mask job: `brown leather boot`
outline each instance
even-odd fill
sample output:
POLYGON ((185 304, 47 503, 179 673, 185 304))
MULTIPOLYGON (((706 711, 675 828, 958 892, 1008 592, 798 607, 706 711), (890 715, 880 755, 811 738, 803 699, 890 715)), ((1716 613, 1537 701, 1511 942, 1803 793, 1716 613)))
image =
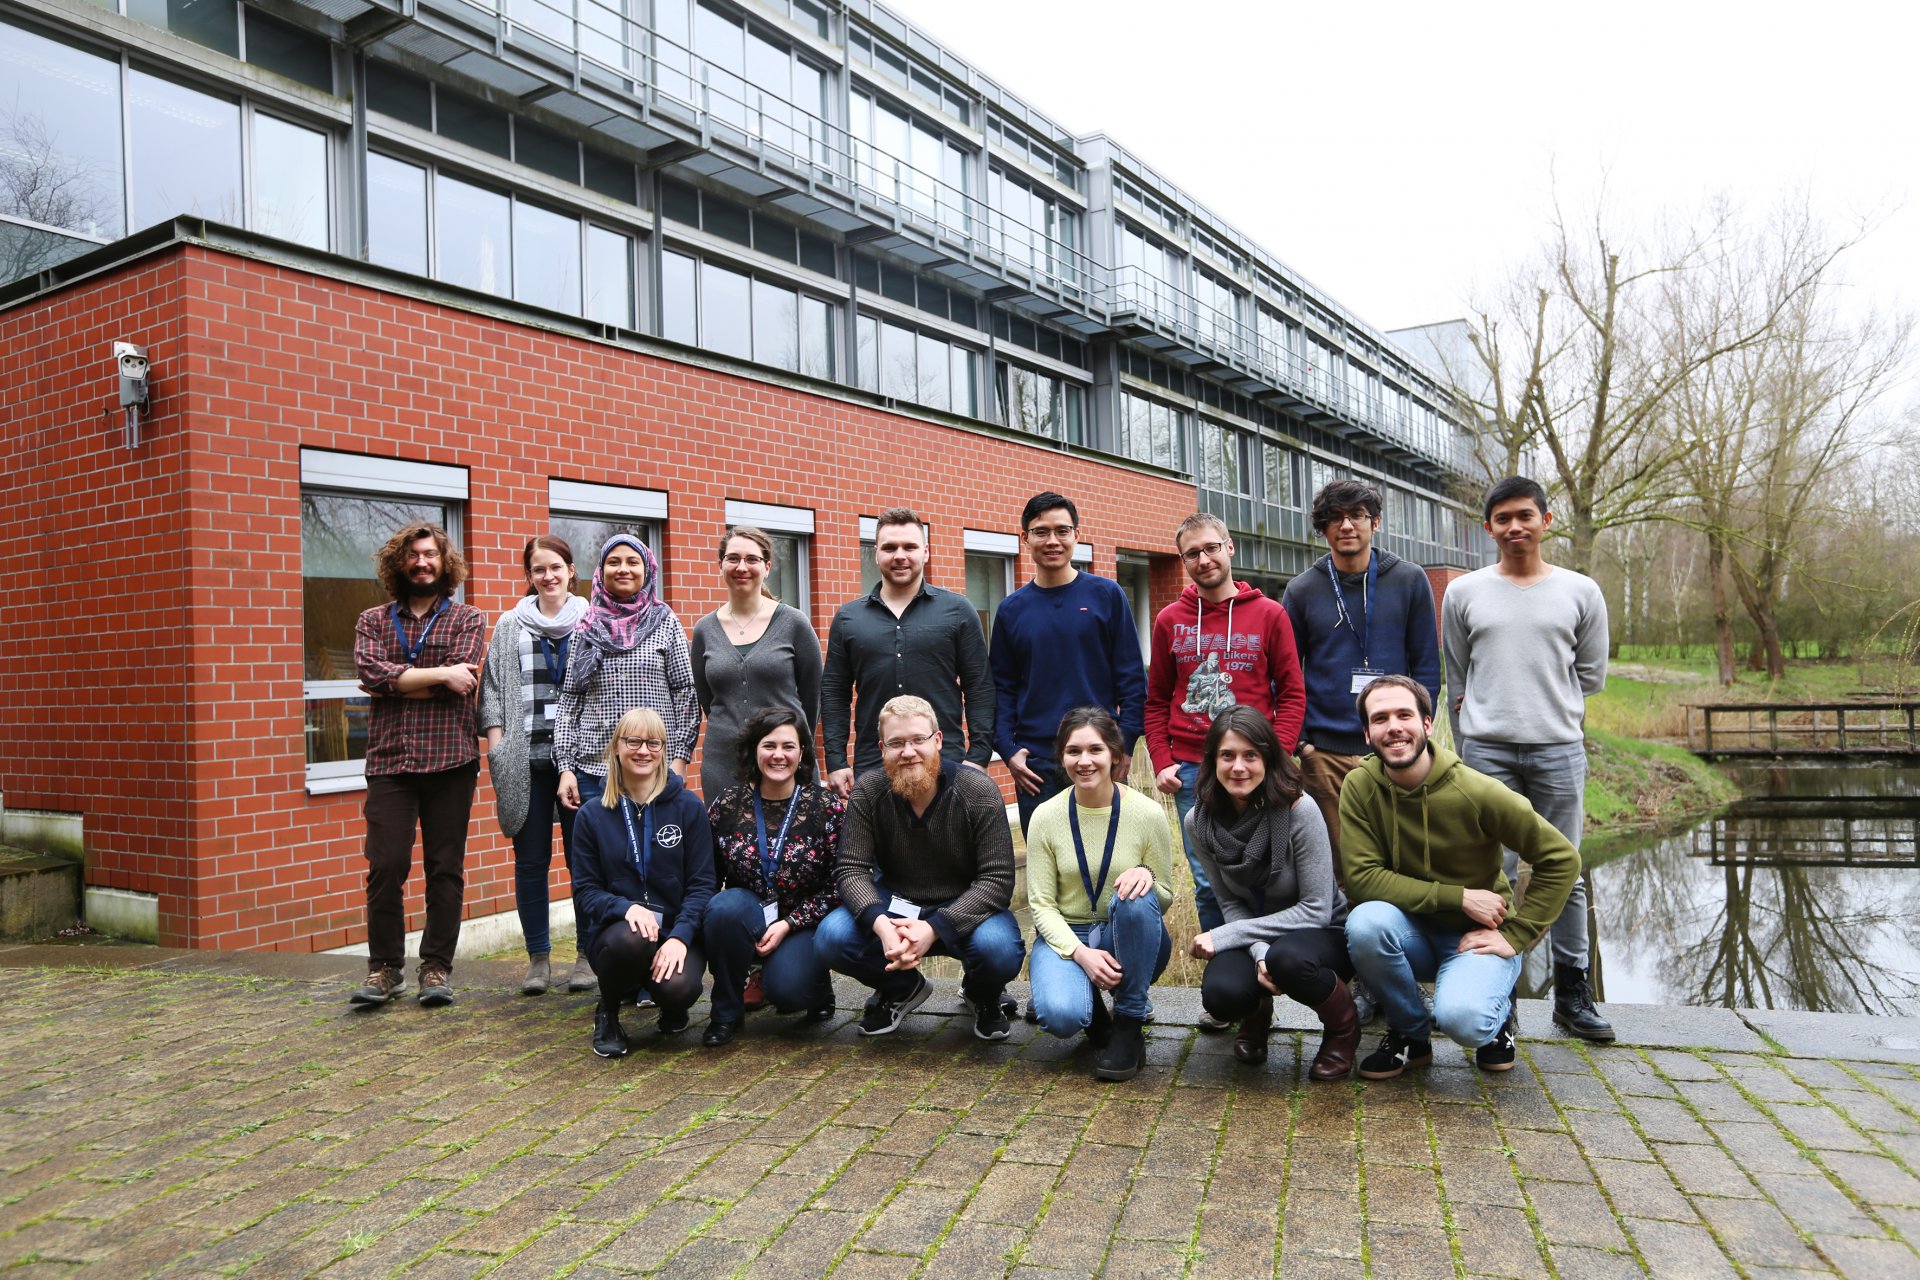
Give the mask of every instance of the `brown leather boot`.
POLYGON ((1251 1011, 1241 1022, 1233 1047, 1233 1056, 1240 1062, 1251 1065, 1263 1064, 1268 1058, 1267 1040, 1271 1027, 1274 1007, 1272 995, 1263 995, 1251 1011))
POLYGON ((1349 1077, 1352 1072, 1360 1034, 1360 1026, 1356 1007, 1346 984, 1336 979, 1332 992, 1315 1010, 1323 1025, 1323 1038, 1309 1069, 1309 1078, 1319 1081, 1343 1080, 1349 1077))

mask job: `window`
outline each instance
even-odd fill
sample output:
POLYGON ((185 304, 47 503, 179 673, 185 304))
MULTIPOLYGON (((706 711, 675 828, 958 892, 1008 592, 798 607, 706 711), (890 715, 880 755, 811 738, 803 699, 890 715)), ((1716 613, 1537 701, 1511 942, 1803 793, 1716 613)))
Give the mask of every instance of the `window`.
POLYGON ((989 243, 1015 266, 1074 277, 1074 251, 1078 241, 1078 214, 1052 197, 994 168, 988 169, 987 203, 990 209, 989 243))
POLYGON ((632 237, 598 226, 588 225, 587 235, 586 316, 593 320, 629 329, 636 328, 634 299, 635 249, 632 237))
POLYGON ((1261 445, 1264 468, 1265 500, 1271 505, 1294 508, 1302 505, 1296 497, 1292 479, 1292 473, 1289 454, 1279 446, 1270 442, 1266 442, 1261 445))
MULTIPOLYGON (((694 73, 705 86, 700 103, 710 115, 796 157, 807 157, 825 137, 822 120, 827 110, 826 73, 793 53, 785 44, 735 16, 717 11, 703 3, 694 6, 692 50, 703 63, 694 73)), ((662 31, 679 19, 662 20, 662 31)), ((656 6, 656 10, 679 6, 669 3, 656 6)))
POLYGON ((264 114, 256 114, 253 119, 255 164, 253 177, 254 227, 261 232, 321 250, 329 248, 328 165, 326 134, 298 126, 264 114))
POLYGON ((1078 444, 1086 443, 1085 416, 1086 391, 1083 386, 1049 374, 1002 362, 996 382, 996 397, 1000 420, 1006 425, 1035 434, 1078 444))
POLYGON ((105 240, 123 234, 123 178, 119 63, 6 23, 0 23, 0 150, 9 165, 25 162, 36 176, 34 180, 0 183, 0 214, 105 240))
POLYGON ((233 57, 239 57, 239 5, 226 0, 210 3, 193 3, 188 0, 127 0, 126 11, 129 17, 149 25, 169 30, 188 39, 233 57))
POLYGON ((1014 567, 1019 551, 1018 539, 1011 535, 967 529, 963 531, 965 570, 965 594, 979 616, 984 637, 991 638, 993 621, 1000 605, 1013 588, 1014 567))
POLYGON ((452 284, 507 297, 512 278, 511 253, 511 203, 508 196, 440 173, 435 177, 436 277, 452 284))
POLYGON ((1194 275, 1194 291, 1200 305, 1199 320, 1201 335, 1224 347, 1237 350, 1242 342, 1241 332, 1246 302, 1244 295, 1224 279, 1204 269, 1196 268, 1194 275))
POLYGON ((133 167, 131 228, 136 231, 181 215, 199 216, 233 224, 242 223, 240 113, 238 102, 210 95, 134 68, 127 74, 133 167))
POLYGON ((1187 470, 1186 439, 1186 414, 1179 409, 1124 389, 1121 393, 1121 412, 1119 424, 1119 452, 1141 461, 1178 471, 1187 470))
POLYGON ((967 200, 970 151, 947 139, 943 133, 884 100, 857 88, 850 96, 850 132, 855 139, 856 180, 886 199, 928 216, 948 227, 963 229, 970 225, 967 200))
POLYGON ((740 270, 673 252, 663 254, 663 337, 819 378, 833 378, 836 366, 831 304, 786 284, 751 276, 740 270))
POLYGON ((368 251, 370 260, 376 264, 419 275, 427 274, 428 245, 427 222, 427 170, 375 152, 367 153, 368 194, 368 251))
POLYGON ((301 450, 301 504, 305 728, 308 791, 317 793, 362 787, 369 699, 360 693, 353 657, 354 627, 359 614, 390 599, 379 583, 372 557, 402 523, 423 519, 443 526, 459 547, 461 504, 468 494, 465 469, 313 450, 301 450))
POLYGON ((921 333, 893 320, 861 315, 856 324, 860 358, 860 385, 892 398, 970 416, 977 416, 978 408, 974 353, 968 348, 934 335, 921 333))
POLYGON ((578 315, 581 311, 581 220, 517 200, 513 212, 513 244, 514 296, 518 300, 552 310, 578 315))
POLYGON ((575 556, 576 579, 575 594, 589 596, 601 546, 618 532, 635 535, 654 553, 657 563, 662 563, 662 583, 664 589, 664 566, 661 554, 661 528, 667 516, 667 495, 659 491, 554 479, 549 480, 549 531, 567 541, 575 556))
POLYGON ((1200 452, 1198 481, 1202 486, 1223 494, 1251 496, 1252 478, 1248 455, 1249 436, 1202 417, 1198 429, 1200 452))
POLYGON ((1115 221, 1118 269, 1116 283, 1121 301, 1162 314, 1174 323, 1191 322, 1190 307, 1180 283, 1184 278, 1184 260, 1178 252, 1124 223, 1115 221))
POLYGON ((766 585, 781 601, 810 616, 810 542, 814 527, 814 513, 809 509, 754 502, 729 500, 724 508, 727 525, 743 524, 757 527, 767 534, 773 545, 773 557, 766 585))

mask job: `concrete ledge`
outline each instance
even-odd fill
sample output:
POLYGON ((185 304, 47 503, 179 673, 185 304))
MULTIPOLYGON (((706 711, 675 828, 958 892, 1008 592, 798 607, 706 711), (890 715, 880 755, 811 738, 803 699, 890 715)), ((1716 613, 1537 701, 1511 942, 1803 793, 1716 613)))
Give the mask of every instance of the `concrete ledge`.
POLYGON ((31 941, 49 937, 74 925, 80 917, 82 865, 74 859, 37 853, 15 853, 0 849, 0 940, 31 941))
POLYGON ((84 859, 83 817, 77 813, 8 808, 0 808, 0 842, 39 852, 77 860, 84 859))
POLYGON ((1738 1015, 1749 1025, 1795 1057, 1907 1063, 1920 1063, 1920 1019, 1846 1013, 1743 1009, 1738 1015))
POLYGON ((89 927, 97 932, 138 942, 155 943, 158 938, 158 895, 87 885, 84 889, 84 918, 89 927))

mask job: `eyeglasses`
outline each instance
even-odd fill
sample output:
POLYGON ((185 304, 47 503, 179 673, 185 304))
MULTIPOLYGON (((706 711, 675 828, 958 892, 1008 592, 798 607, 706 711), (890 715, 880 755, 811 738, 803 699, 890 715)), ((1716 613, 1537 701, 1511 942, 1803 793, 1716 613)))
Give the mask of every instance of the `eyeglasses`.
POLYGON ((1077 526, 1069 524, 1052 526, 1032 526, 1026 530, 1026 536, 1030 541, 1041 543, 1054 539, 1065 541, 1072 537, 1077 532, 1077 526))
POLYGON ((909 737, 888 739, 883 741, 883 747, 890 752, 898 753, 906 750, 910 747, 917 750, 926 747, 933 739, 933 735, 917 735, 909 737))
POLYGON ((656 753, 663 751, 666 745, 665 740, 660 738, 642 738, 622 736, 618 741, 624 749, 636 751, 645 751, 656 753))
POLYGON ((1227 544, 1217 541, 1201 544, 1180 552, 1180 558, 1185 562, 1191 564, 1197 562, 1201 557, 1218 558, 1225 550, 1227 544))
POLYGON ((1362 510, 1335 512, 1327 519, 1325 527, 1334 528, 1349 524, 1359 528, 1369 524, 1373 517, 1367 512, 1362 510))
POLYGON ((722 562, 726 566, 735 568, 742 567, 758 567, 768 563, 764 557, 757 555, 749 555, 729 554, 723 557, 722 562))

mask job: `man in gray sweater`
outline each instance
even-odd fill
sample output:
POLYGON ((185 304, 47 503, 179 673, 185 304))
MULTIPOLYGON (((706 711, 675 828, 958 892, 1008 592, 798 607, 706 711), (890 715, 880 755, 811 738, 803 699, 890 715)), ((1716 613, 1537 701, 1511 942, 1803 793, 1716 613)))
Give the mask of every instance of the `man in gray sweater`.
MULTIPOLYGON (((1531 479, 1511 476, 1490 488, 1484 503, 1485 528, 1500 549, 1497 564, 1472 572, 1446 588, 1442 608, 1442 636, 1449 709, 1461 761, 1518 792, 1578 850, 1581 840, 1587 762, 1584 741, 1585 699, 1604 688, 1608 648, 1608 618, 1600 587, 1588 576, 1544 562, 1541 547, 1553 520, 1543 488, 1531 479)), ((1612 1042, 1616 1033, 1593 1004, 1589 980, 1588 889, 1577 879, 1549 936, 1554 965, 1555 1023, 1574 1035, 1598 1042, 1612 1042)), ((1510 882, 1517 873, 1517 854, 1507 849, 1504 868, 1510 882)))
POLYGON ((956 955, 963 963, 962 994, 974 1008, 976 1037, 1003 1040, 1011 1029, 1000 996, 1025 959, 1023 939, 1009 907, 1016 877, 1011 835, 999 786, 983 771, 942 759, 942 736, 933 707, 923 698, 905 695, 890 699, 879 711, 878 728, 884 768, 864 774, 853 786, 835 870, 842 904, 817 927, 814 944, 823 963, 873 989, 858 1028, 863 1035, 888 1034, 930 995, 931 986, 918 967, 927 955, 956 955))

